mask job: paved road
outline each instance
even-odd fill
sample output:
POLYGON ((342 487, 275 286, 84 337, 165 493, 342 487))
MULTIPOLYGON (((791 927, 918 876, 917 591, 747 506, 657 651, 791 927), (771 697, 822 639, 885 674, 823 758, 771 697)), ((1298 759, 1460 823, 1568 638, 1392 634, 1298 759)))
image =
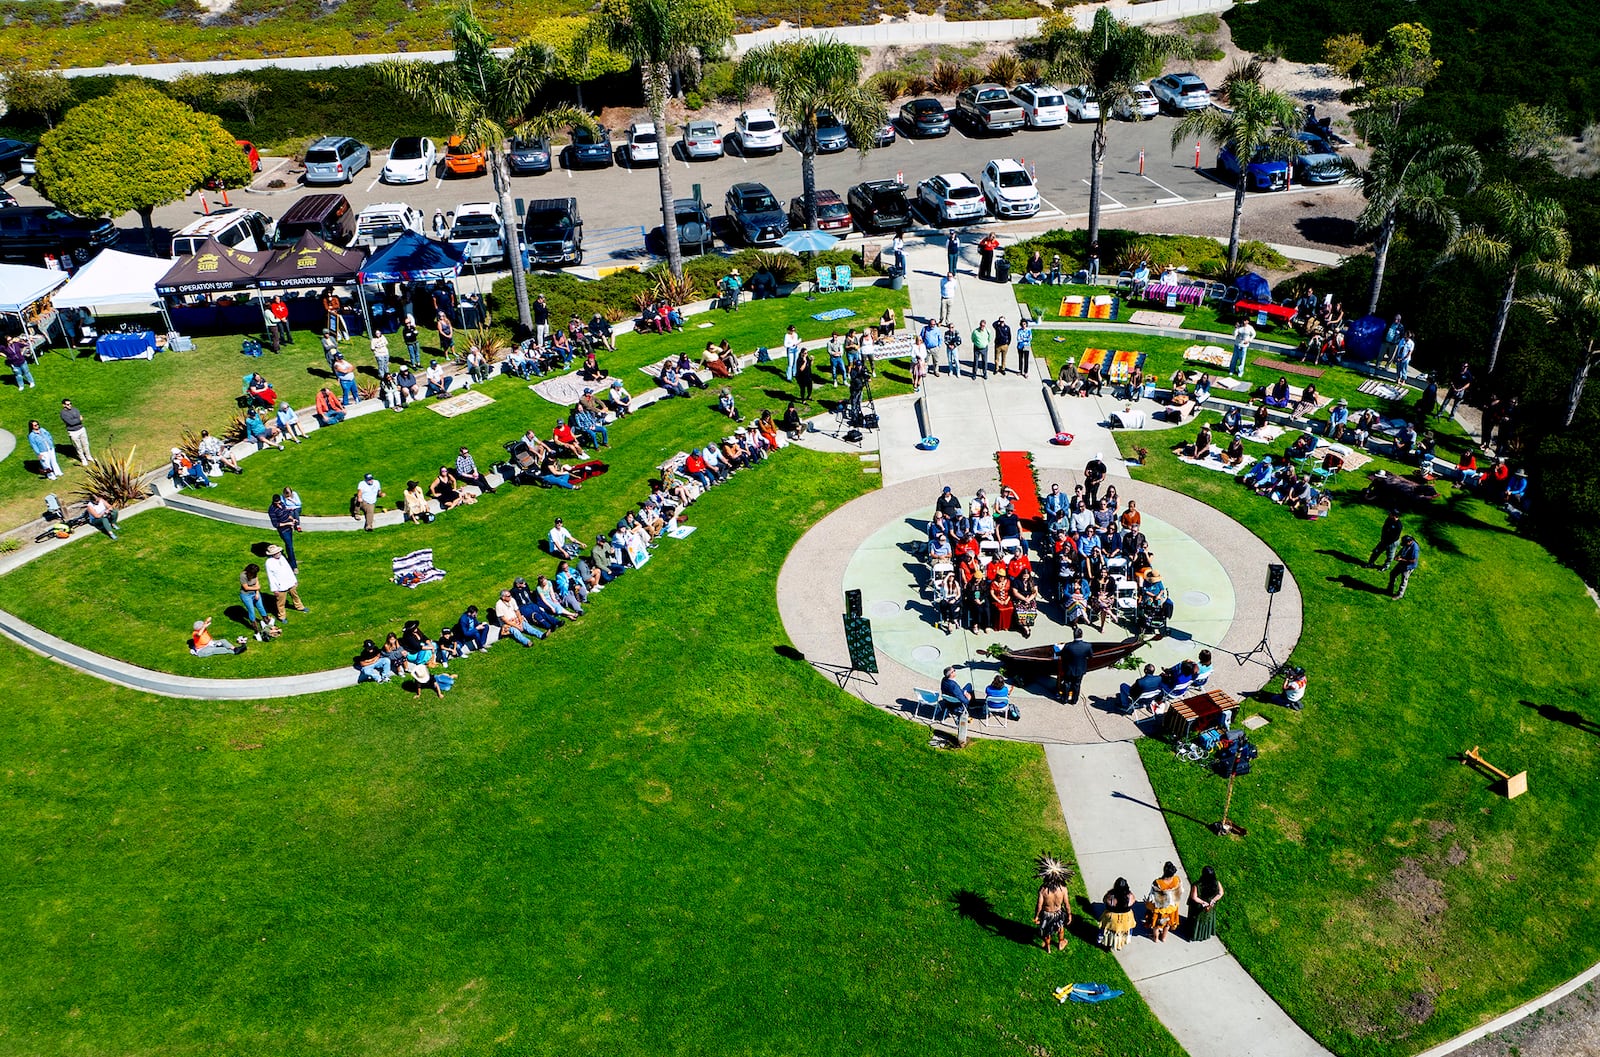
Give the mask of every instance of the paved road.
MULTIPOLYGON (((961 170, 976 178, 987 160, 1017 156, 1035 169, 1045 209, 1031 221, 1006 223, 1043 229, 1087 212, 1091 125, 1073 125, 1062 129, 1021 131, 1009 136, 972 138, 958 129, 943 139, 915 140, 901 136, 893 145, 860 155, 853 150, 817 158, 818 186, 843 192, 858 181, 903 175, 909 187, 934 174, 961 170)), ((646 230, 660 225, 656 170, 618 165, 608 169, 573 171, 560 167, 545 175, 513 178, 513 194, 520 199, 577 196, 586 224, 587 264, 623 263, 641 257, 646 230)), ((1106 222, 1115 225, 1118 210, 1214 201, 1232 193, 1209 168, 1216 152, 1206 147, 1201 156, 1207 167, 1196 172, 1192 143, 1173 153, 1169 144, 1176 118, 1163 116, 1140 123, 1112 123, 1103 198, 1106 222), (1139 173, 1140 148, 1145 152, 1144 174, 1139 173)), ((721 216, 723 194, 733 183, 752 180, 765 183, 784 201, 801 191, 799 155, 790 147, 780 154, 746 159, 733 154, 717 160, 674 164, 675 194, 687 197, 697 182, 714 216, 721 216)), ((407 201, 426 213, 492 197, 488 177, 437 178, 427 183, 394 188, 377 182, 385 154, 377 152, 372 167, 342 189, 357 209, 374 202, 407 201)), ((268 159, 254 189, 232 194, 232 202, 281 216, 296 196, 327 188, 300 188, 298 171, 285 159, 268 159), (280 178, 290 186, 273 192, 266 183, 280 178)), ((175 231, 202 214, 198 196, 155 211, 157 224, 175 231)), ((15 183, 10 190, 24 203, 39 201, 32 189, 15 183)), ((1274 197, 1322 195, 1325 189, 1301 188, 1274 197)), ((136 232, 138 220, 131 213, 118 224, 136 232)))

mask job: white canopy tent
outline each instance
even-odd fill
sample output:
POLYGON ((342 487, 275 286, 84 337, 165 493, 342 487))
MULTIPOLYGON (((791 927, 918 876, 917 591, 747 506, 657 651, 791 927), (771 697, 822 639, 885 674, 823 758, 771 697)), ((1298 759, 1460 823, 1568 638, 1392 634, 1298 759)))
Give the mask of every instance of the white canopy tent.
MULTIPOLYGON (((24 334, 31 335, 28 313, 33 306, 69 280, 69 275, 63 271, 13 264, 0 264, 0 314, 17 316, 21 322, 24 334)), ((41 343, 46 340, 42 332, 38 339, 41 343)))
POLYGON ((86 308, 96 315, 137 315, 159 310, 169 332, 173 329, 164 301, 156 292, 156 283, 172 268, 172 261, 105 249, 78 271, 54 299, 57 308, 86 308))

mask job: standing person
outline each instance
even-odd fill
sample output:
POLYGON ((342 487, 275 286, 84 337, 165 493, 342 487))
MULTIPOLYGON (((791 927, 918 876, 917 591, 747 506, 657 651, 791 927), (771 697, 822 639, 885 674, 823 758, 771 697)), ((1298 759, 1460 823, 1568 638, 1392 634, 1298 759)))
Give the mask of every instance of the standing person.
POLYGON ((19 335, 7 343, 5 351, 5 362, 12 368, 15 380, 19 390, 28 387, 36 387, 28 357, 29 347, 27 342, 19 335))
POLYGON ((1085 465, 1084 472, 1085 501, 1087 506, 1092 509, 1098 503, 1100 490, 1108 473, 1108 468, 1103 459, 1103 453, 1097 453, 1095 457, 1085 465))
POLYGON ((108 500, 97 494, 91 494, 88 498, 85 509, 85 514, 91 526, 102 531, 113 541, 119 539, 116 530, 118 519, 118 513, 108 500))
POLYGON ((1018 371, 1025 376, 1029 373, 1031 358, 1033 334, 1032 323, 1025 318, 1019 321, 1016 336, 1016 346, 1018 365, 1018 371))
POLYGON ((811 402, 815 381, 813 358, 810 351, 803 348, 799 351, 796 368, 796 375, 800 400, 807 405, 811 402))
POLYGON ((286 303, 280 294, 275 294, 268 307, 271 324, 276 332, 278 343, 282 345, 293 344, 292 336, 289 322, 289 311, 286 303))
POLYGON ((995 253, 999 245, 998 239, 991 233, 985 235, 980 241, 979 246, 980 262, 978 275, 981 281, 991 281, 995 276, 994 269, 995 253))
POLYGON ((390 350, 387 335, 374 327, 370 339, 370 348, 376 364, 378 379, 389 373, 390 359, 390 350))
POLYGON ((998 375, 1003 375, 1007 373, 1007 367, 1012 339, 1012 330, 1003 317, 997 319, 993 325, 993 335, 994 357, 998 375))
POLYGON ((1101 919, 1100 943, 1109 950, 1121 951, 1125 946, 1135 926, 1135 920, 1133 911, 1135 900, 1128 882, 1124 877, 1118 877, 1113 886, 1103 897, 1104 910, 1101 919))
POLYGON ((29 420, 27 438, 30 448, 35 454, 46 480, 56 480, 62 476, 52 435, 44 429, 38 420, 29 420))
POLYGON ((1154 941, 1163 943, 1166 934, 1179 926, 1180 900, 1182 882, 1175 864, 1169 861, 1164 864, 1162 875, 1154 880, 1147 898, 1147 919, 1154 941))
MULTIPOLYGON (((930 353, 923 341, 919 340, 912 343, 912 354, 911 373, 914 391, 920 392, 926 375, 928 357, 930 353)), ((924 332, 932 331, 934 335, 938 335, 938 330, 930 325, 924 328, 924 332)))
POLYGON ((1076 703, 1081 697, 1083 679, 1087 673, 1094 648, 1083 639, 1083 627, 1073 625, 1073 641, 1058 647, 1059 657, 1058 662, 1061 675, 1061 684, 1058 689, 1061 700, 1068 704, 1076 703))
POLYGON ((988 376, 988 353, 990 345, 990 334, 986 320, 981 320, 971 333, 970 338, 973 347, 974 367, 974 377, 981 377, 986 380, 988 376))
POLYGON ((257 642, 268 638, 275 638, 281 634, 263 601, 260 588, 260 567, 252 562, 245 566, 239 577, 240 599, 244 607, 246 622, 253 628, 257 642))
POLYGON ((550 335, 550 312, 545 295, 541 294, 537 296, 533 308, 533 315, 535 326, 535 341, 537 346, 544 347, 548 344, 550 335))
POLYGON ((939 316, 938 323, 948 325, 951 321, 951 313, 956 286, 954 268, 941 279, 939 289, 940 297, 939 316))
POLYGON ((1229 370, 1236 377, 1242 378, 1251 344, 1257 336, 1257 332, 1247 319, 1242 319, 1233 332, 1233 353, 1229 370))
POLYGON ((1089 243, 1086 269, 1090 284, 1096 283, 1100 273, 1100 265, 1098 239, 1089 243))
POLYGON ((1434 414, 1439 417, 1450 417, 1463 400, 1473 380, 1473 374, 1467 362, 1462 362, 1449 381, 1447 395, 1434 414))
POLYGON ((1403 526, 1398 510, 1391 510, 1380 531, 1380 538, 1370 555, 1367 564, 1369 568, 1386 570, 1393 561, 1400 544, 1403 526), (1377 564, 1380 553, 1385 557, 1382 565, 1377 564))
POLYGON ((1420 545, 1412 535, 1404 535, 1390 576, 1388 591, 1394 599, 1403 598, 1410 579, 1420 562, 1420 545), (1394 590, 1398 579, 1399 591, 1394 590))
POLYGON ((94 461, 90 448, 89 440, 82 415, 70 399, 63 399, 60 414, 61 420, 66 427, 78 461, 82 466, 94 461))
POLYGON ((358 484, 356 491, 357 502, 364 517, 364 531, 374 531, 374 524, 376 501, 387 494, 381 490, 381 484, 372 473, 366 473, 358 484))
POLYGON ((278 533, 283 542, 283 548, 290 566, 297 569, 298 565, 294 549, 294 534, 301 529, 299 511, 289 506, 284 495, 278 494, 273 496, 267 512, 272 526, 278 533))
POLYGON ((402 328, 402 338, 410 365, 414 368, 420 367, 421 363, 420 340, 420 333, 413 314, 407 312, 402 328))
POLYGON ((946 323, 944 334, 947 362, 947 373, 953 377, 959 377, 959 367, 958 352, 961 342, 960 335, 953 323, 946 323))
POLYGON ((277 620, 287 622, 287 603, 292 600, 294 609, 298 612, 305 613, 310 611, 303 604, 297 591, 298 581, 296 569, 285 556, 283 549, 276 545, 270 545, 266 551, 265 571, 267 575, 269 590, 274 594, 277 620))
POLYGON ((946 243, 947 265, 947 273, 951 276, 957 275, 960 253, 959 233, 953 231, 948 234, 946 243))
POLYGON ((1033 920, 1044 950, 1050 951, 1052 936, 1056 941, 1058 950, 1066 951, 1068 938, 1067 931, 1073 920, 1067 883, 1071 876, 1071 870, 1052 856, 1041 854, 1036 861, 1036 874, 1040 881, 1033 920))
POLYGON ((1400 343, 1406 332, 1401 315, 1397 314, 1386 329, 1384 334, 1381 354, 1378 365, 1385 366, 1395 362, 1397 356, 1400 343))
POLYGON ((1397 348, 1395 362, 1396 380, 1404 385, 1409 377, 1410 365, 1414 353, 1415 341, 1409 331, 1403 336, 1397 348))
POLYGON ((448 358, 453 355, 454 335, 454 328, 447 314, 442 311, 437 316, 436 324, 441 353, 448 358))
POLYGON ((1191 885, 1188 901, 1190 942, 1200 942, 1212 938, 1215 934, 1215 906, 1226 893, 1217 877, 1214 867, 1207 865, 1202 868, 1199 880, 1191 885))
POLYGON ((446 237, 448 229, 444 212, 442 208, 435 210, 432 219, 432 226, 433 236, 436 240, 443 241, 446 237))
POLYGON ((837 386, 840 382, 841 377, 848 379, 848 372, 846 368, 844 356, 844 339, 835 329, 828 340, 827 349, 829 357, 829 366, 832 386, 837 386))
POLYGON ((344 358, 343 353, 336 353, 334 358, 333 369, 341 388, 341 398, 346 405, 351 405, 359 401, 359 391, 356 379, 356 367, 352 362, 344 358))
POLYGON ((904 237, 900 231, 896 231, 891 244, 891 274, 905 274, 904 237))
POLYGON ((795 325, 789 324, 783 338, 783 346, 786 358, 786 381, 794 381, 796 374, 801 343, 795 325))

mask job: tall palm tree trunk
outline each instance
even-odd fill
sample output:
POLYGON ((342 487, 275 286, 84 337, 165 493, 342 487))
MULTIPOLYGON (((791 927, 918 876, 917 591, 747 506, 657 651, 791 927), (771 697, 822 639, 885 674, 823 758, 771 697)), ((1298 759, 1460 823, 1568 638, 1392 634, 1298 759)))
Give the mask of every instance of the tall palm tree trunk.
POLYGON ((1570 428, 1574 421, 1584 390, 1588 375, 1595 361, 1595 342, 1592 338, 1587 346, 1578 368, 1570 385, 1564 421, 1564 428, 1570 428))
POLYGON ((533 333, 533 325, 526 273, 522 262, 520 234, 503 151, 497 149, 487 151, 489 164, 497 199, 502 215, 502 234, 514 288, 518 317, 524 335, 533 333))
POLYGON ((1230 271, 1237 265, 1240 243, 1240 232, 1246 197, 1247 168, 1242 170, 1235 189, 1233 213, 1230 230, 1228 253, 1228 262, 1230 271))
MULTIPOLYGON (((681 279, 683 275, 682 256, 674 212, 671 167, 672 152, 670 147, 658 151, 658 182, 660 191, 663 234, 669 270, 674 279, 681 279)), ((642 66, 644 85, 659 143, 666 143, 666 126, 665 108, 670 80, 670 71, 666 64, 645 62, 642 66)))
POLYGON ((1100 229, 1100 202, 1105 156, 1107 145, 1106 119, 1103 112, 1096 124, 1091 143, 1091 159, 1090 200, 1087 233, 1088 245, 1092 246, 1097 243, 1100 229))
POLYGON ((1392 209, 1385 217, 1380 227, 1374 245, 1374 263, 1366 315, 1376 314, 1386 270, 1387 258, 1398 223, 1398 213, 1392 209))
POLYGON ((1514 301, 1519 268, 1514 264, 1508 276, 1502 299, 1497 309, 1495 324, 1488 354, 1487 374, 1492 374, 1496 368, 1498 355, 1511 308, 1514 301))
POLYGON ((814 169, 815 153, 815 136, 808 133, 803 136, 801 146, 803 197, 807 228, 814 230, 817 224, 815 194, 815 173, 814 169))

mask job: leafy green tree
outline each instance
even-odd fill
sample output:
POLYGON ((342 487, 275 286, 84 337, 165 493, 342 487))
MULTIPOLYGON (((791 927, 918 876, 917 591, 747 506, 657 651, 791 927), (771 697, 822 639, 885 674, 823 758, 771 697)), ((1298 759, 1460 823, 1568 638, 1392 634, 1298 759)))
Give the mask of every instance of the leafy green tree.
POLYGON ((781 122, 796 131, 801 159, 806 220, 808 228, 816 226, 815 175, 817 113, 827 109, 846 127, 859 152, 865 156, 887 116, 881 93, 861 84, 861 60, 856 49, 831 36, 777 42, 754 49, 740 60, 735 82, 742 93, 759 84, 773 91, 773 107, 781 122))
POLYGON ((59 72, 33 70, 21 67, 15 67, 6 71, 0 79, 0 95, 10 112, 33 114, 43 118, 49 127, 54 127, 56 118, 71 105, 75 97, 71 83, 59 72))
POLYGON ((225 79, 215 85, 215 98, 220 103, 236 107, 245 117, 249 126, 254 129, 257 108, 262 96, 270 93, 270 88, 256 80, 243 77, 225 79))
POLYGON ((1259 66, 1237 68, 1224 83, 1222 92, 1231 109, 1211 107, 1188 112, 1172 132, 1171 143, 1174 152, 1180 143, 1197 136, 1210 140, 1216 146, 1232 145, 1239 162, 1240 173, 1236 181, 1228 251, 1229 269, 1235 268, 1238 261, 1242 215, 1245 205, 1250 163, 1259 157, 1286 161, 1296 156, 1302 147, 1284 130, 1295 126, 1298 109, 1293 101, 1281 92, 1265 88, 1259 81, 1259 66))
POLYGON ((1390 125, 1372 135, 1373 148, 1367 166, 1359 171, 1359 184, 1367 202, 1358 218, 1358 229, 1374 236, 1374 262, 1366 313, 1376 313, 1383 284, 1389 250, 1402 219, 1429 226, 1443 233, 1450 244, 1460 233, 1460 219, 1456 207, 1456 194, 1470 192, 1482 171, 1478 152, 1451 139, 1444 129, 1431 125, 1400 129, 1390 125))
POLYGON ((1051 16, 1041 27, 1040 49, 1045 56, 1047 76, 1064 84, 1089 86, 1099 98, 1100 116, 1094 125, 1090 155, 1091 165, 1088 240, 1092 246, 1098 239, 1100 227, 1100 201, 1111 114, 1121 105, 1138 119, 1138 111, 1134 104, 1134 86, 1159 72, 1166 59, 1190 55, 1191 44, 1176 34, 1159 34, 1117 19, 1103 6, 1097 12, 1090 30, 1079 29, 1071 16, 1051 16))
POLYGON ((237 187, 250 180, 248 163, 232 137, 212 115, 203 114, 148 87, 132 84, 70 110, 57 127, 42 136, 37 153, 37 182, 42 193, 61 208, 83 215, 115 217, 132 210, 141 217, 147 245, 154 252, 153 209, 182 198, 210 178, 237 187))
POLYGON ((1517 102, 1507 109, 1502 122, 1502 131, 1504 136, 1503 153, 1516 165, 1539 163, 1547 167, 1561 152, 1566 126, 1566 115, 1557 107, 1549 103, 1538 107, 1525 102, 1517 102))
POLYGON ((1537 311, 1548 323, 1569 325, 1582 346, 1582 352, 1568 388, 1563 427, 1570 428, 1576 416, 1589 373, 1600 358, 1600 266, 1588 265, 1575 269, 1560 264, 1535 264, 1532 269, 1545 286, 1544 290, 1524 302, 1537 311))
POLYGON ((571 107, 552 108, 527 118, 526 111, 534 97, 559 70, 559 58, 546 44, 524 40, 503 57, 493 49, 491 37, 468 6, 457 8, 452 18, 453 61, 445 64, 392 60, 377 64, 378 75, 405 95, 446 120, 469 148, 483 150, 502 214, 502 236, 511 269, 519 320, 525 331, 533 327, 526 275, 521 265, 520 240, 505 158, 505 144, 511 128, 545 136, 566 125, 596 127, 591 115, 571 107))
POLYGON ((1422 99, 1426 86, 1436 78, 1443 65, 1431 53, 1431 30, 1419 23, 1401 23, 1390 28, 1382 41, 1364 53, 1351 72, 1357 83, 1355 99, 1364 112, 1358 118, 1358 127, 1375 120, 1379 127, 1397 127, 1405 113, 1422 99))
POLYGON ((1489 350, 1487 371, 1492 374, 1495 369, 1508 317, 1515 298, 1520 273, 1533 265, 1564 265, 1571 249, 1563 206, 1552 199, 1534 196, 1518 186, 1506 182, 1485 187, 1479 195, 1485 222, 1464 229, 1456 241, 1454 252, 1504 274, 1503 292, 1497 311, 1489 350))
MULTIPOLYGON (((730 37, 735 23, 730 0, 605 0, 593 23, 595 35, 615 52, 626 56, 638 67, 651 116, 663 144, 667 142, 666 104, 672 90, 675 73, 691 65, 700 55, 720 49, 730 37)), ((683 265, 674 215, 670 148, 659 151, 658 178, 668 267, 674 278, 682 279, 683 265)))

